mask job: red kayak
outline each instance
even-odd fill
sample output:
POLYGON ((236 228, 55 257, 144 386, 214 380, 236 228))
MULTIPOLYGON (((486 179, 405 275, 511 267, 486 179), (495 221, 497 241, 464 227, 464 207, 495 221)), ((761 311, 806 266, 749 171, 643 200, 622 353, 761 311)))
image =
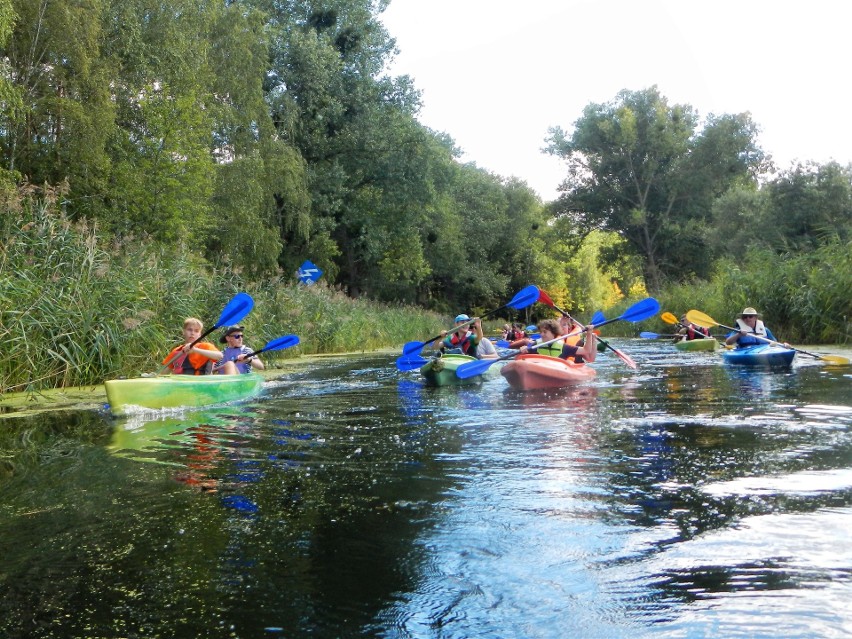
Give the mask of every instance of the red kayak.
POLYGON ((512 387, 519 390, 558 388, 579 384, 594 379, 596 371, 585 364, 578 364, 557 358, 535 354, 522 354, 505 364, 500 372, 512 387))

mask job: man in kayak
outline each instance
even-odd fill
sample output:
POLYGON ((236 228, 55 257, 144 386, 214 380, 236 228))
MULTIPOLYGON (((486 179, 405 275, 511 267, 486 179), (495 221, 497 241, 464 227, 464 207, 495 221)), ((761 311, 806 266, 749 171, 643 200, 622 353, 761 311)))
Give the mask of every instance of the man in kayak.
POLYGON ((224 368, 225 364, 233 362, 239 374, 251 373, 252 369, 263 370, 265 366, 258 356, 246 357, 254 351, 244 343, 244 326, 230 326, 220 339, 220 343, 227 344, 223 352, 223 358, 216 365, 215 369, 217 373, 224 368))
MULTIPOLYGON (((752 307, 747 307, 742 312, 736 321, 737 327, 739 330, 728 334, 725 341, 726 345, 732 345, 736 344, 737 349, 767 343, 766 339, 759 339, 763 337, 777 342, 776 338, 762 320, 758 319, 758 312, 752 307)), ((785 347, 790 345, 784 343, 785 347)))
POLYGON ((688 321, 685 314, 681 316, 679 322, 680 328, 677 335, 674 339, 675 342, 686 340, 687 341, 698 339, 702 339, 710 337, 709 329, 699 326, 688 321))
POLYGON ((549 342, 564 334, 558 321, 550 319, 540 321, 537 327, 541 338, 537 341, 528 338, 528 344, 520 347, 521 354, 531 352, 567 360, 572 359, 575 363, 594 362, 597 354, 597 337, 594 332, 592 325, 587 326, 586 337, 583 345, 578 345, 579 334, 568 338, 564 341, 560 341, 540 347, 535 346, 539 344, 549 342))
MULTIPOLYGON (((164 366, 170 369, 173 374, 204 375, 212 373, 213 363, 221 359, 223 355, 211 342, 200 342, 193 344, 201 335, 203 331, 203 323, 199 319, 190 317, 185 319, 183 329, 184 344, 174 348, 163 361, 164 366)), ((236 368, 232 362, 228 362, 226 366, 219 372, 223 374, 236 374, 236 368)))
POLYGON ((477 347, 483 337, 482 333, 481 322, 477 317, 471 326, 471 318, 466 314, 459 314, 454 321, 455 325, 459 327, 451 332, 445 331, 441 331, 441 337, 433 343, 433 348, 439 348, 443 352, 454 352, 472 356, 476 356, 477 347))

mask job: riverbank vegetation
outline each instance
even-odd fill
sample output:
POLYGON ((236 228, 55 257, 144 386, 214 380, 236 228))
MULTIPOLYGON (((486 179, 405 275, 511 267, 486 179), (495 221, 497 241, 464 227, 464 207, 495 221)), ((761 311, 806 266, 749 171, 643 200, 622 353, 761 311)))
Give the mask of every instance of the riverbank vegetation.
MULTIPOLYGON (((210 324, 235 290, 248 290, 258 305, 247 321, 253 345, 292 331, 302 337, 301 353, 390 347, 431 334, 457 312, 475 313, 500 307, 528 283, 539 284, 560 306, 587 318, 598 308, 612 313, 650 292, 672 313, 698 307, 725 322, 746 305, 760 309, 775 333, 790 341, 850 341, 852 263, 852 167, 804 163, 780 170, 759 143, 759 126, 748 113, 700 115, 688 104, 671 104, 656 87, 622 91, 607 103, 589 104, 568 132, 554 126, 545 142, 548 152, 565 160, 566 175, 557 200, 545 204, 523 181, 459 162, 461 151, 449 135, 419 124, 420 96, 411 78, 386 73, 396 45, 379 20, 385 0, 317 0, 269 3, 263 0, 228 2, 104 0, 73 4, 34 0, 0 0, 0 281, 0 331, 9 349, 0 366, 0 388, 62 386, 144 371, 176 336, 182 317, 199 315, 210 324), (296 286, 295 272, 306 258, 324 269, 320 286, 296 286)), ((531 309, 527 322, 549 311, 531 309)))

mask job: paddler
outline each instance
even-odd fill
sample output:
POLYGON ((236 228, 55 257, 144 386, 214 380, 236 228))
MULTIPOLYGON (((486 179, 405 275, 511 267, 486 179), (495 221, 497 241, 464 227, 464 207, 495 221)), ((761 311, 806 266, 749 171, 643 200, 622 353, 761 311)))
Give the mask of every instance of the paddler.
MULTIPOLYGON (((193 344, 201 335, 203 331, 203 323, 199 319, 191 317, 184 320, 183 329, 184 344, 174 348, 163 361, 164 365, 171 370, 172 374, 204 375, 211 374, 214 362, 221 360, 224 354, 211 343, 203 341, 193 344)), ((237 374, 237 369, 232 362, 227 362, 218 373, 225 374, 237 374)))
POLYGON ((586 337, 583 344, 579 346, 575 338, 579 338, 580 334, 567 338, 563 341, 559 341, 539 347, 536 345, 552 341, 562 335, 567 335, 558 321, 551 319, 540 320, 537 328, 540 335, 540 340, 527 339, 527 344, 520 347, 521 354, 531 352, 567 360, 572 359, 576 363, 589 363, 595 361, 597 352, 597 337, 593 331, 594 326, 588 325, 585 333, 586 337))

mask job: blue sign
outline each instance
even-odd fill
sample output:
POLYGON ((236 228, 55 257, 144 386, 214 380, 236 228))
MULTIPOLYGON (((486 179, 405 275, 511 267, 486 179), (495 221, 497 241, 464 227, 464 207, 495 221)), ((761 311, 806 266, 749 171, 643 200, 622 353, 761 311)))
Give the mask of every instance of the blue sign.
POLYGON ((312 285, 322 276, 323 272, 320 268, 308 260, 306 260, 299 268, 297 276, 301 283, 309 286, 312 285))

